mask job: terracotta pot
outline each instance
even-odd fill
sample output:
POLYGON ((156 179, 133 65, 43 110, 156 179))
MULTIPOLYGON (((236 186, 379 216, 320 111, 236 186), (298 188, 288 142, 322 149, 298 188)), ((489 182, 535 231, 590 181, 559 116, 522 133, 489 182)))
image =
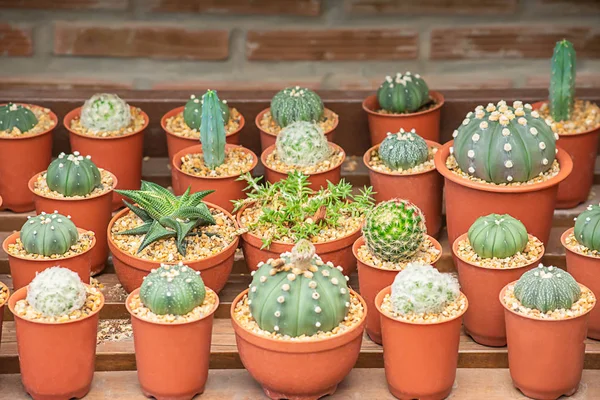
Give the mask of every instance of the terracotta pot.
MULTIPOLYGON (((78 151, 83 155, 90 155, 97 166, 112 172, 118 179, 117 189, 123 190, 127 189, 136 190, 140 188, 141 183, 144 134, 149 122, 148 114, 140 110, 145 122, 144 126, 138 131, 119 137, 94 137, 83 135, 70 129, 72 119, 79 118, 81 111, 81 106, 67 113, 62 123, 69 132, 71 151, 78 151)), ((123 207, 123 197, 113 191, 113 211, 123 207)))
MULTIPOLYGON (((161 127, 166 133, 168 154, 171 161, 175 154, 188 147, 189 147, 199 144, 199 139, 183 137, 173 133, 166 128, 166 120, 184 111, 185 105, 171 110, 164 115, 161 120, 161 127)), ((240 145, 240 133, 245 124, 245 119, 240 113, 240 123, 238 129, 226 135, 226 143, 234 145, 240 145)))
MULTIPOLYGON (((129 293, 141 286, 143 279, 151 270, 160 266, 161 262, 153 262, 124 252, 117 247, 112 240, 111 229, 115 222, 129 211, 129 209, 124 209, 117 213, 111 220, 107 229, 108 244, 113 257, 113 262, 117 276, 124 289, 129 293)), ((201 271, 202 278, 206 286, 219 293, 226 284, 234 263, 234 255, 239 243, 239 238, 237 238, 220 253, 210 257, 199 260, 188 260, 183 263, 196 271, 201 271)), ((207 206, 212 209, 217 209, 233 219, 233 216, 223 209, 211 203, 206 202, 207 206)), ((178 263, 178 261, 170 263, 173 264, 178 263)))
MULTIPOLYGON (((336 144, 330 143, 336 152, 342 152, 343 156, 342 160, 338 165, 332 166, 329 170, 317 173, 307 174, 310 184, 310 188, 316 191, 320 190, 322 188, 326 188, 329 182, 336 184, 340 182, 342 165, 346 157, 344 150, 336 144)), ((284 173, 276 170, 268 166, 266 162, 267 157, 275 150, 275 144, 267 148, 261 155, 261 161, 265 169, 265 180, 272 183, 288 178, 288 173, 284 173)))
POLYGON ((504 309, 507 337, 509 368, 513 384, 528 397, 539 399, 556 399, 563 395, 570 396, 576 392, 580 384, 585 354, 585 341, 589 316, 589 312, 578 317, 561 320, 542 320, 529 317, 514 312, 505 305, 503 298, 507 287, 504 287, 498 296, 504 309))
MULTIPOLYGON (((341 334, 323 339, 304 342, 298 342, 279 340, 258 335, 244 328, 234 317, 236 304, 248 293, 247 289, 236 297, 231 306, 231 320, 236 336, 237 347, 242 363, 255 380, 260 383, 266 395, 272 399, 315 400, 323 396, 333 394, 339 384, 355 365, 360 351, 366 319, 364 317, 360 323, 341 334)), ((367 306, 362 298, 351 289, 352 294, 358 296, 366 312, 368 312, 367 306)))
POLYGON ((537 259, 529 264, 521 267, 508 269, 490 268, 478 266, 460 257, 457 251, 459 242, 468 238, 466 233, 457 238, 452 245, 452 249, 456 264, 461 291, 469 298, 470 306, 464 316, 464 325, 465 331, 476 342, 486 346, 501 347, 506 345, 506 332, 503 309, 498 300, 498 295, 504 286, 511 282, 518 280, 524 273, 536 267, 540 262, 544 253, 544 248, 537 259))
POLYGON ((555 208, 558 186, 571 172, 573 164, 571 159, 565 151, 559 148, 556 156, 560 166, 560 171, 558 175, 546 181, 529 185, 513 186, 502 186, 476 182, 459 176, 446 167, 445 162, 449 154, 449 149, 453 144, 453 140, 441 146, 434 159, 436 168, 445 178, 445 200, 447 231, 450 243, 454 242, 458 236, 466 232, 472 224, 478 217, 492 213, 503 214, 508 214, 520 220, 526 227, 528 232, 544 243, 548 243, 555 208))
POLYGON ((95 361, 97 329, 100 311, 104 304, 104 296, 101 294, 101 304, 98 310, 83 318, 62 323, 47 323, 26 320, 18 316, 14 309, 16 302, 26 298, 28 288, 24 287, 16 291, 9 300, 8 305, 14 316, 18 350, 21 379, 26 391, 35 400, 61 400, 73 398, 82 398, 89 392, 93 378, 95 361))
MULTIPOLYGON (((108 255, 108 247, 106 235, 106 230, 112 215, 112 199, 113 201, 112 189, 100 195, 79 199, 66 198, 62 199, 47 197, 37 194, 34 190, 34 185, 37 180, 39 175, 45 173, 45 171, 35 175, 29 180, 28 185, 30 191, 34 196, 36 212, 38 215, 42 212, 51 213, 55 211, 65 216, 70 215, 73 223, 78 227, 94 232, 96 237, 96 246, 92 249, 90 257, 91 263, 91 272, 92 276, 96 275, 103 271, 105 267, 108 255)), ((117 178, 111 174, 115 187, 117 183, 117 178)))
MULTIPOLYGON (((265 113, 270 111, 270 107, 265 109, 258 114, 255 119, 255 123, 257 127, 260 132, 261 148, 263 151, 275 144, 277 135, 266 131, 261 128, 260 122, 262 118, 265 113)), ((338 119, 333 127, 328 131, 324 132, 325 135, 328 141, 333 142, 334 138, 335 131, 339 123, 339 116, 338 119)), ((332 111, 326 108, 324 109, 326 110, 332 111)))
POLYGON ((51 162, 52 146, 52 133, 58 122, 56 115, 50 110, 50 118, 56 123, 52 128, 37 134, 25 134, 17 138, 0 137, 0 194, 3 198, 3 208, 11 210, 18 213, 32 211, 34 207, 34 199, 27 186, 28 180, 35 174, 46 169, 51 162))
POLYGON ((198 320, 184 323, 171 323, 151 322, 138 317, 131 310, 129 305, 133 296, 139 293, 139 289, 135 289, 128 297, 126 301, 126 307, 131 316, 134 339, 136 362, 138 377, 143 394, 147 397, 152 397, 158 400, 191 400, 196 394, 203 393, 208 376, 214 312, 220 303, 217 295, 214 308, 209 314, 198 320))
MULTIPOLYGON (((395 198, 400 198, 409 200, 419 207, 425 216, 428 234, 434 237, 438 237, 442 224, 442 201, 443 179, 441 175, 434 169, 428 171, 405 175, 377 171, 370 166, 371 154, 374 150, 378 149, 380 145, 378 144, 371 148, 364 154, 363 159, 364 164, 369 170, 369 176, 371 185, 375 192, 374 196, 377 203, 395 198)), ((431 147, 441 148, 440 144, 427 140, 427 145, 431 147)))
MULTIPOLYGON (((4 302, 0 303, 0 344, 2 343, 1 338, 2 340, 2 328, 4 312, 4 307, 5 305, 8 301, 8 296, 7 298, 4 302)), ((7 286, 1 282, 0 283, 0 288, 4 287, 7 291, 7 294, 10 298, 10 292, 7 286)))
POLYGON ((376 110, 380 109, 376 94, 370 95, 363 101, 362 105, 363 109, 367 114, 372 146, 381 143, 386 137, 388 132, 399 132, 401 128, 409 131, 414 128, 419 135, 425 139, 440 143, 440 123, 441 109, 444 104, 444 97, 440 92, 434 91, 428 92, 437 104, 429 110, 408 114, 386 114, 378 113, 376 110))
MULTIPOLYGON (((55 266, 59 266, 76 272, 84 283, 90 283, 91 260, 94 249, 98 243, 96 237, 93 238, 91 247, 84 252, 68 257, 52 259, 31 259, 13 255, 8 252, 9 245, 14 244, 20 236, 20 232, 14 232, 4 240, 2 247, 4 251, 8 256, 9 263, 13 284, 14 291, 26 286, 35 278, 36 274, 48 268, 55 266)), ((78 228, 80 234, 85 233, 86 230, 78 228)))
MULTIPOLYGON (((378 268, 372 265, 362 262, 358 255, 358 249, 364 245, 364 237, 360 236, 354 243, 352 247, 353 254, 356 259, 358 268, 359 291, 364 298, 370 310, 375 310, 375 299, 378 293, 384 288, 391 285, 400 271, 396 270, 389 270, 378 268)), ((376 312, 371 312, 367 315, 366 332, 370 339, 374 342, 381 345, 382 341, 380 315, 376 312)), ((430 236, 428 237, 434 245, 440 252, 438 257, 432 262, 433 267, 440 258, 442 253, 442 246, 437 240, 430 236)))
POLYGON ((375 302, 378 312, 381 316, 381 327, 383 336, 384 362, 386 378, 390 392, 399 399, 441 400, 449 395, 455 382, 459 348, 462 314, 452 319, 438 323, 412 323, 398 320, 393 318, 380 309, 385 296, 391 292, 390 285, 378 293, 375 302))
MULTIPOLYGON (((202 154, 202 145, 196 145, 184 149, 175 154, 172 160, 172 166, 171 170, 172 176, 173 190, 176 195, 182 195, 191 185, 192 193, 204 190, 216 190, 204 198, 222 208, 230 212, 234 209, 232 200, 242 199, 246 197, 244 190, 247 186, 246 181, 237 181, 240 175, 236 175, 225 177, 202 177, 186 173, 181 170, 181 158, 188 154, 202 154)), ((257 156, 251 151, 240 146, 226 144, 226 151, 230 150, 237 147, 241 147, 246 152, 252 155, 254 161, 249 173, 255 168, 258 162, 257 156)))

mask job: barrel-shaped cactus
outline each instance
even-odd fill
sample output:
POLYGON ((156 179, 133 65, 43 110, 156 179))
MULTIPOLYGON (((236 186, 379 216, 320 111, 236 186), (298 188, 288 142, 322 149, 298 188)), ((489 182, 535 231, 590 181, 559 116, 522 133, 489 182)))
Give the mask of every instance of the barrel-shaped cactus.
POLYGON ((488 214, 490 215, 480 217, 472 224, 468 231, 468 236, 469 242, 474 251, 482 258, 505 258, 510 257, 525 249, 529 240, 526 228, 522 222, 507 214, 502 215, 496 214, 488 214))
POLYGON ((403 128, 398 133, 388 133, 387 137, 384 139, 379 148, 379 156, 386 166, 393 170, 407 170, 423 163, 428 160, 428 146, 426 142, 422 137, 418 135, 414 129, 409 132, 405 132, 403 128))
POLYGON ((425 105, 430 102, 428 86, 419 74, 413 74, 406 72, 405 74, 397 73, 393 76, 387 76, 377 91, 377 97, 380 108, 392 113, 411 113, 416 111, 425 105))
POLYGON ((329 332, 339 325, 347 315, 350 305, 350 294, 345 277, 342 272, 331 263, 325 264, 315 253, 315 247, 308 241, 303 239, 296 244, 290 253, 281 254, 281 258, 262 264, 253 276, 248 295, 248 301, 252 316, 262 330, 294 337, 303 335, 310 336, 320 331, 329 332))
POLYGON ((581 292, 581 288, 573 277, 567 272, 552 266, 546 267, 541 264, 539 266, 523 274, 514 287, 514 294, 523 306, 545 313, 559 309, 570 309, 575 302, 580 298, 581 292))
POLYGON ((29 109, 21 105, 12 103, 9 103, 0 107, 0 131, 11 131, 16 127, 21 133, 25 133, 37 125, 38 120, 34 113, 29 109))
MULTIPOLYGON (((202 108, 203 100, 198 98, 194 95, 191 95, 190 98, 184 107, 183 116, 185 124, 191 129, 200 130, 202 121, 202 108)), ((229 121, 230 115, 230 110, 227 104, 226 100, 221 100, 219 103, 225 125, 229 121)))
POLYGON ((93 132, 102 132, 117 131, 128 126, 132 119, 130 107, 125 101, 115 94, 102 93, 93 95, 90 99, 86 100, 81 110, 81 125, 93 132))
POLYGON ((551 117, 556 121, 560 121, 569 120, 574 106, 576 67, 576 53, 572 43, 564 39, 556 43, 551 62, 551 75, 549 91, 549 102, 551 117))
POLYGON ((56 266, 47 269, 37 274, 28 287, 26 300, 35 310, 47 317, 55 317, 71 313, 71 312, 82 308, 85 303, 87 295, 87 290, 85 285, 81 280, 78 274, 68 269, 56 266))
POLYGON ((202 153, 205 164, 208 168, 213 169, 223 164, 225 159, 225 151, 226 137, 224 117, 221 108, 221 103, 217 95, 216 91, 209 90, 203 95, 202 102, 202 118, 200 130, 200 139, 202 146, 202 153))
POLYGON ((61 153, 58 158, 51 162, 46 173, 46 181, 50 189, 68 197, 75 196, 84 196, 89 194, 96 188, 102 185, 101 173, 91 160, 91 156, 82 157, 77 151, 72 154, 66 155, 65 153, 61 153))
POLYGON ((20 239, 26 252, 32 254, 36 254, 46 256, 65 254, 79 239, 79 234, 77 229, 73 222, 69 218, 57 213, 47 214, 43 212, 39 215, 28 219, 22 227, 20 233, 20 239))
POLYGON ((591 250, 600 251, 600 205, 596 204, 597 205, 589 205, 576 219, 574 230, 575 239, 581 244, 591 250))
POLYGON ((318 94, 309 89, 296 86, 284 89, 277 93, 271 100, 271 113, 272 117, 281 128, 285 127, 292 123, 300 121, 313 122, 317 122, 321 120, 324 112, 324 106, 322 100, 318 94))
POLYGON ((327 159, 331 154, 331 149, 322 129, 316 124, 304 121, 300 121, 291 124, 281 130, 276 140, 276 148, 278 157, 287 165, 302 166, 308 166, 315 165, 327 159))

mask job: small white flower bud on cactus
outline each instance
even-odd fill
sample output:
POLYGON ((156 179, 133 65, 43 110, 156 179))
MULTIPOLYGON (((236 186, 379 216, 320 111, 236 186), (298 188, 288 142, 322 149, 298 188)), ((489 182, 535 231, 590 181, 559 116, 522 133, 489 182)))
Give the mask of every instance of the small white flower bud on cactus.
POLYGON ((37 311, 48 317, 63 315, 82 308, 85 303, 87 292, 85 284, 82 282, 78 274, 68 269, 59 267, 51 267, 39 273, 29 284, 26 301, 37 311))

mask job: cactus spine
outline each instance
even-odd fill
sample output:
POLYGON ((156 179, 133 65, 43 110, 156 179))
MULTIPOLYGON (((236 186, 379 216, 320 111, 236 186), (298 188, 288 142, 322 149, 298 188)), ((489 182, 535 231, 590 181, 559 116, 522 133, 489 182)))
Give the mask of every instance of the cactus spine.
POLYGON ((209 90, 203 95, 202 106, 202 121, 200 129, 200 140, 202 144, 202 151, 205 164, 209 169, 213 170, 224 163, 225 157, 226 131, 225 133, 223 114, 220 107, 220 102, 218 97, 216 91, 209 90))
POLYGON ((600 205, 589 205, 576 219, 574 230, 574 236, 579 243, 591 250, 600 251, 600 205))
POLYGON ((64 254, 79 240, 79 234, 77 228, 69 218, 57 213, 49 214, 42 212, 40 215, 29 218, 22 227, 20 233, 20 239, 27 253, 47 256, 64 254))
POLYGON ((502 215, 496 214, 491 214, 478 218, 469 229, 468 234, 468 238, 471 246, 478 255, 483 258, 505 258, 510 257, 525 249, 529 240, 526 228, 520 221, 507 214, 502 215))
POLYGON ((24 106, 12 103, 7 103, 9 104, 0 107, 0 131, 6 131, 10 132, 16 127, 21 133, 25 133, 37 125, 38 120, 33 112, 24 106))
POLYGON ((393 77, 388 75, 377 91, 377 97, 380 107, 388 112, 397 113, 411 113, 416 111, 425 105, 430 102, 428 85, 418 74, 413 74, 407 72, 404 74, 398 73, 393 77))
POLYGON ((569 120, 574 106, 576 67, 576 53, 572 43, 564 39, 561 41, 557 42, 554 51, 551 62, 551 76, 549 92, 550 108, 551 115, 554 121, 560 121, 569 120))
POLYGON ((529 308, 536 309, 543 313, 560 309, 570 309, 575 302, 580 298, 581 292, 581 288, 572 276, 567 272, 552 266, 546 267, 540 264, 538 268, 533 269, 523 274, 514 287, 514 295, 520 301, 522 305, 529 308))
POLYGON ((397 133, 388 133, 387 137, 384 139, 379 148, 379 156, 386 166, 393 170, 406 170, 417 166, 427 161, 429 155, 428 150, 428 146, 426 142, 422 137, 418 135, 414 129, 409 132, 405 132, 403 128, 397 133))
POLYGON ((331 154, 331 149, 322 129, 316 124, 303 121, 299 121, 291 124, 282 129, 276 139, 276 146, 277 154, 282 161, 287 165, 302 166, 311 166, 327 159, 331 154))
POLYGON ((84 196, 89 194, 96 188, 102 185, 100 172, 96 166, 91 160, 91 156, 83 157, 77 151, 72 154, 67 155, 61 153, 58 158, 51 162, 46 173, 46 181, 50 189, 60 193, 67 197, 76 196, 84 196))
MULTIPOLYGON (((191 95, 190 98, 184 107, 183 116, 185 122, 188 127, 199 131, 201 127, 202 119, 202 106, 203 102, 194 95, 191 95)), ((219 104, 225 125, 229 121, 230 115, 230 110, 225 100, 219 101, 219 104)))
POLYGON ((318 94, 309 89, 296 86, 283 89, 274 96, 271 101, 271 115, 282 129, 292 123, 300 121, 313 122, 317 122, 321 120, 324 112, 324 106, 322 101, 318 94))
POLYGON ((81 280, 78 274, 68 269, 56 266, 47 269, 37 274, 28 287, 26 300, 35 310, 48 317, 59 316, 64 315, 76 310, 80 309, 84 306, 87 296, 87 290, 85 285, 81 280))
POLYGON ((93 132, 104 132, 117 131, 128 126, 132 120, 130 106, 118 96, 114 94, 109 94, 103 93, 94 95, 84 103, 81 112, 81 124, 86 128, 93 132))

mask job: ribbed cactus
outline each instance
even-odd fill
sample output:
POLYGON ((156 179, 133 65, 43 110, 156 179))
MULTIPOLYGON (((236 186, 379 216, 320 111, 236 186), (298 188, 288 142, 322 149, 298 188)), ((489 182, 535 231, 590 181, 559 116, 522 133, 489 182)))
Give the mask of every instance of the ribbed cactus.
POLYGON ((332 265, 325 264, 315 253, 315 247, 308 241, 303 239, 296 244, 290 253, 281 254, 281 258, 264 264, 254 273, 248 296, 252 316, 261 329, 294 337, 305 335, 310 336, 320 331, 327 332, 332 330, 342 322, 348 313, 350 302, 350 294, 344 274, 332 265))
POLYGON ((365 223, 362 230, 366 245, 373 254, 385 261, 394 262, 408 261, 420 248, 426 237, 425 217, 419 208, 407 200, 393 199, 379 204, 367 214, 365 223))
POLYGON ((522 305, 529 308, 536 309, 543 313, 560 309, 570 309, 575 302, 580 298, 581 292, 581 288, 572 276, 567 272, 552 266, 546 267, 540 264, 538 268, 533 269, 523 274, 514 287, 514 295, 520 301, 522 305))
POLYGON ((428 160, 428 146, 426 142, 422 137, 418 135, 414 129, 409 132, 405 132, 403 128, 397 133, 388 133, 387 137, 384 139, 379 148, 379 156, 386 166, 393 170, 407 170, 423 163, 428 160))
POLYGON ((418 74, 413 74, 407 72, 404 74, 398 73, 394 76, 387 76, 377 91, 377 97, 380 107, 384 110, 394 113, 411 113, 416 111, 425 105, 430 102, 428 85, 418 74))
POLYGON ((303 121, 299 121, 291 124, 281 130, 276 140, 276 146, 277 154, 282 161, 287 165, 302 166, 308 166, 315 165, 322 161, 326 160, 331 154, 331 149, 322 129, 316 124, 303 121))
POLYGON ((110 94, 103 93, 94 95, 84 103, 81 112, 81 124, 86 128, 93 132, 102 132, 117 131, 128 126, 132 119, 130 107, 125 101, 115 94, 110 94))
POLYGON ((28 287, 26 300, 34 309, 43 315, 49 317, 61 316, 82 308, 85 303, 87 295, 86 286, 81 280, 78 274, 68 269, 56 266, 44 270, 36 275, 28 287))
POLYGON ((27 108, 17 104, 9 103, 0 107, 0 131, 11 131, 16 127, 21 133, 25 133, 37 125, 38 120, 34 113, 27 108))
POLYGON ((42 212, 40 215, 29 218, 22 227, 20 233, 20 239, 26 252, 32 254, 37 254, 45 256, 58 255, 64 254, 79 240, 79 234, 75 225, 69 218, 57 213, 49 214, 42 212))
MULTIPOLYGON (((193 129, 200 130, 202 121, 202 107, 203 101, 195 96, 196 95, 191 95, 190 98, 184 107, 183 116, 185 123, 189 128, 193 129)), ((219 103, 221 110, 223 118, 225 124, 229 121, 230 115, 230 110, 225 100, 221 100, 219 103)))
POLYGON ((552 118, 556 121, 560 121, 569 120, 574 106, 576 67, 576 53, 572 43, 564 39, 561 41, 557 42, 554 51, 551 62, 551 75, 549 91, 550 111, 552 118))
POLYGON ((202 102, 202 120, 200 130, 200 139, 202 147, 203 158, 206 166, 210 169, 214 169, 223 164, 225 157, 226 134, 224 126, 224 121, 219 99, 217 95, 216 91, 209 90, 203 95, 202 102))
POLYGON ((475 112, 469 112, 459 128, 453 132, 454 141, 453 152, 459 167, 471 176, 496 184, 527 181, 550 169, 555 158, 557 136, 550 127, 530 105, 516 100, 511 107, 501 100, 496 106, 491 103, 486 107, 480 106, 476 107, 475 112))
POLYGON ((490 214, 478 218, 468 230, 468 236, 469 242, 475 252, 482 258, 505 258, 510 257, 525 249, 529 240, 526 228, 520 221, 507 214, 502 215, 496 214, 490 214))
POLYGON ((139 293, 142 303, 154 313, 158 315, 172 314, 173 315, 185 315, 203 303, 206 293, 205 286, 199 271, 195 271, 181 262, 177 265, 161 264, 160 268, 152 270, 144 279, 139 293))
POLYGON ((322 118, 324 111, 324 106, 322 101, 318 94, 309 89, 297 86, 284 89, 277 93, 271 100, 271 115, 280 127, 285 127, 292 123, 300 121, 313 122, 317 122, 322 118))
POLYGON ((77 151, 72 154, 67 155, 63 152, 53 161, 49 165, 46 175, 46 181, 50 189, 68 197, 75 196, 84 196, 91 193, 97 187, 101 186, 102 180, 100 172, 96 166, 91 160, 91 156, 82 157, 77 151))
POLYGON ((574 236, 579 243, 591 250, 600 251, 600 205, 596 204, 597 205, 589 205, 576 219, 574 230, 574 236))

